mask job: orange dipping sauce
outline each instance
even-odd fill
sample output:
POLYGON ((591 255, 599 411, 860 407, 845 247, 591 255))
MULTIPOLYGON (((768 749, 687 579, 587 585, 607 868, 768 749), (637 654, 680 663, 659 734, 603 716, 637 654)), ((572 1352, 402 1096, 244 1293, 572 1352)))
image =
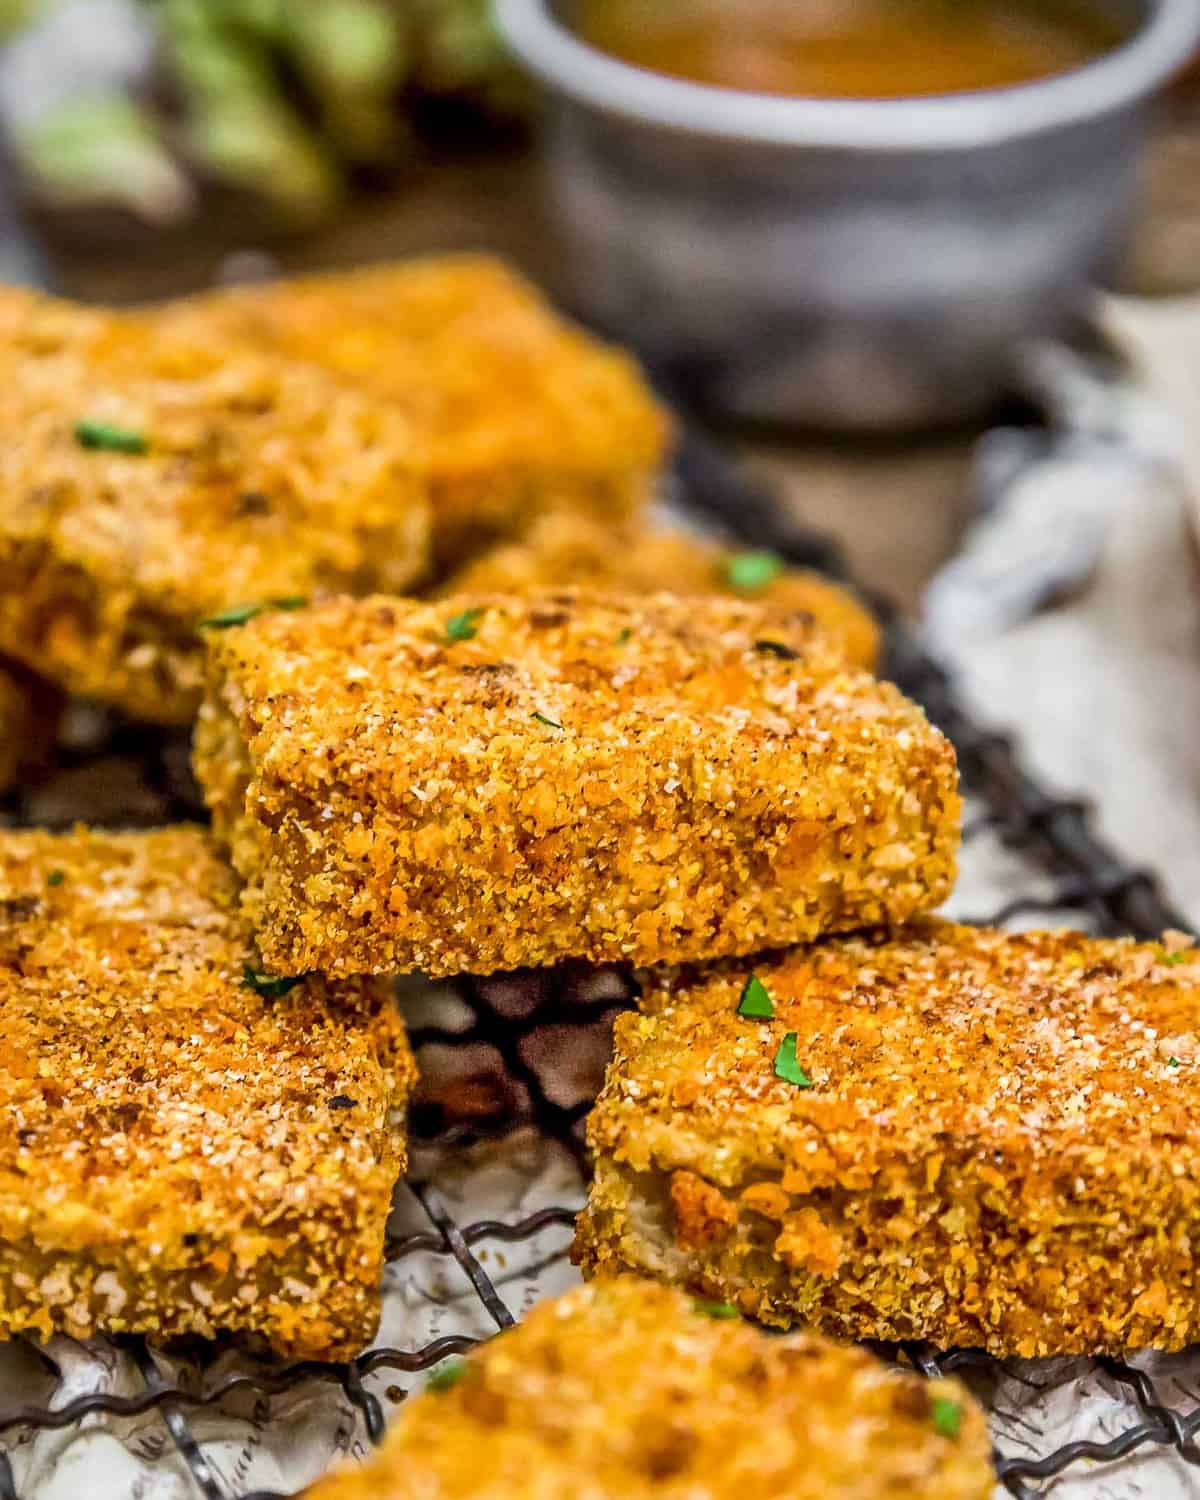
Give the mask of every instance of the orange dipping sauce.
POLYGON ((656 73, 734 90, 780 95, 832 98, 897 98, 965 92, 1019 84, 1077 68, 1119 44, 1126 34, 1118 23, 1089 8, 1083 0, 577 0, 574 29, 584 41, 622 61, 656 73))

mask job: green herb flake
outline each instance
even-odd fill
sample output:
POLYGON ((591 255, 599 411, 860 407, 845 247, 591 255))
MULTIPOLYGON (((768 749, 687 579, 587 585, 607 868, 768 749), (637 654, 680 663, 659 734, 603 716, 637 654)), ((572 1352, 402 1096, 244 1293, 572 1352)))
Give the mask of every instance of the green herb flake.
POLYGON ((272 610, 293 611, 303 608, 309 602, 305 596, 286 596, 262 602, 231 607, 200 622, 200 629, 228 629, 245 623, 262 613, 272 610))
POLYGON ((631 638, 633 633, 631 627, 625 626, 619 632, 616 639, 616 643, 622 646, 628 643, 631 638))
POLYGON ((246 986, 262 996, 270 998, 280 998, 287 995, 290 991, 303 982, 306 976, 273 976, 263 972, 254 970, 248 965, 244 967, 243 978, 246 986))
POLYGON ((51 887, 57 887, 63 884, 65 880, 65 872, 60 869, 54 869, 49 872, 46 879, 47 885, 51 887))
POLYGON ((741 994, 737 1012, 740 1016, 758 1019, 772 1019, 774 1015, 773 1003, 767 988, 757 976, 751 976, 746 982, 741 994))
POLYGON ((960 1401, 947 1397, 940 1396, 932 1398, 931 1411, 933 1426, 938 1435, 952 1440, 957 1438, 961 1430, 965 1416, 965 1409, 960 1401))
POLYGON ((538 711, 534 711, 531 716, 536 721, 545 726, 558 731, 563 731, 564 727, 561 723, 557 722, 538 711))
POLYGON ((774 1060, 774 1070, 775 1076, 802 1089, 808 1089, 814 1086, 812 1080, 800 1065, 797 1059, 797 1034, 791 1031, 783 1037, 774 1060))
POLYGON ((728 585, 736 591, 744 593, 758 593, 765 589, 780 576, 785 565, 776 553, 759 550, 736 553, 728 559, 725 569, 725 578, 728 585))
POLYGON ((1172 1056, 1167 1059, 1167 1067, 1173 1069, 1179 1068, 1180 1062, 1178 1058, 1172 1056))
POLYGON ((426 1385, 427 1390, 435 1392, 445 1392, 458 1384, 466 1372, 467 1362, 459 1356, 451 1356, 434 1369, 428 1378, 426 1385))
POLYGON ((82 447, 89 450, 102 450, 136 455, 146 454, 149 444, 145 436, 133 430, 94 419, 82 419, 76 423, 73 431, 76 442, 82 447))
POLYGON ((1183 949, 1185 950, 1170 952, 1165 952, 1161 955, 1160 962, 1172 966, 1178 965, 1187 961, 1193 956, 1193 949, 1183 949))
POLYGON ((712 1301, 700 1299, 694 1299, 694 1310, 698 1313, 713 1319, 722 1320, 735 1319, 741 1316, 739 1309, 733 1304, 727 1301, 712 1301))
POLYGON ((445 624, 445 640, 449 643, 460 642, 473 639, 477 635, 478 622, 486 612, 483 607, 471 607, 453 616, 445 624))

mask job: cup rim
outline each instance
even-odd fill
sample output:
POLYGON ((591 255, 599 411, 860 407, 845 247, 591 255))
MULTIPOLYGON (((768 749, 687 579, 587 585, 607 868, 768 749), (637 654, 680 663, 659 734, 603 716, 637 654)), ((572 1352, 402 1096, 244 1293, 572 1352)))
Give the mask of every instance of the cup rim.
POLYGON ((642 124, 715 138, 773 146, 850 148, 889 152, 920 149, 955 150, 1002 143, 1089 120, 1141 101, 1181 65, 1200 39, 1200 0, 1151 0, 1129 39, 1080 68, 1011 87, 906 99, 822 99, 768 95, 693 83, 660 75, 618 60, 583 42, 554 16, 548 0, 497 0, 497 17, 502 36, 520 61, 555 92, 596 110, 642 124))

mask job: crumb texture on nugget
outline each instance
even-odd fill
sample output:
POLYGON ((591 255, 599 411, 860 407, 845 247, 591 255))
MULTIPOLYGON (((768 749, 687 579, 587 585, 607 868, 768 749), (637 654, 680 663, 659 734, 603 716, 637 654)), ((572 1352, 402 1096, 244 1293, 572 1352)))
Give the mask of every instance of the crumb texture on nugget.
POLYGON ((429 565, 427 485, 416 473, 409 424, 311 365, 260 355, 226 338, 178 339, 131 318, 7 289, 0 293, 0 372, 6 391, 0 430, 0 648, 71 692, 99 699, 153 722, 189 723, 199 702, 202 668, 197 623, 232 606, 328 591, 400 590, 416 581, 429 565))
POLYGON ((980 1409, 959 1383, 890 1368, 866 1352, 803 1333, 779 1339, 664 1287, 625 1277, 581 1288, 534 1308, 522 1325, 491 1340, 423 1394, 407 1401, 380 1452, 359 1469, 341 1471, 315 1487, 312 1500, 633 1500, 744 1500, 748 1487, 763 1500, 987 1500, 993 1489, 987 1429, 980 1409))
POLYGON ((139 834, 11 832, 0 834, 0 973, 4 1022, 0 1045, 0 1331, 9 1336, 138 1332, 160 1341, 186 1334, 246 1333, 288 1357, 349 1357, 369 1342, 378 1320, 384 1229, 394 1183, 404 1164, 403 1111, 413 1077, 413 1063, 389 989, 372 981, 280 983, 261 976, 237 909, 234 880, 201 829, 179 827, 139 834))
POLYGON ((850 1339, 923 1340, 1027 1357, 1181 1347, 1200 1337, 1194 1240, 1200 1200, 1200 1058, 1195 1021, 1200 994, 1200 953, 1176 934, 1157 944, 1098 939, 1069 932, 1014 934, 926 920, 893 937, 854 936, 779 955, 659 975, 644 996, 644 1013, 618 1019, 614 1060, 588 1129, 597 1173, 577 1234, 576 1254, 589 1276, 638 1269, 734 1303, 770 1325, 801 1323, 850 1339))
POLYGON ((869 610, 850 590, 811 570, 786 566, 771 552, 737 550, 714 544, 681 531, 632 523, 614 528, 583 515, 549 514, 535 521, 523 539, 492 548, 450 576, 439 593, 502 592, 520 594, 549 587, 579 586, 590 590, 639 594, 664 590, 683 595, 739 597, 769 604, 777 609, 810 614, 815 625, 838 642, 848 663, 874 671, 880 654, 880 630, 869 610))
POLYGON ((263 350, 314 362, 405 415, 417 437, 434 510, 434 544, 441 563, 454 563, 489 538, 518 536, 538 513, 560 510, 616 520, 641 507, 669 450, 670 425, 632 357, 586 334, 557 315, 537 289, 498 260, 478 255, 443 256, 206 293, 165 311, 179 327, 226 330, 263 350))
POLYGON ((265 958, 277 972, 480 974, 572 958, 650 963, 731 954, 871 924, 899 922, 943 900, 953 879, 960 813, 953 748, 894 687, 851 670, 809 619, 734 601, 557 594, 459 597, 434 604, 382 599, 330 601, 297 613, 264 615, 209 640, 209 692, 197 727, 195 763, 220 836, 247 885, 246 905, 265 958))

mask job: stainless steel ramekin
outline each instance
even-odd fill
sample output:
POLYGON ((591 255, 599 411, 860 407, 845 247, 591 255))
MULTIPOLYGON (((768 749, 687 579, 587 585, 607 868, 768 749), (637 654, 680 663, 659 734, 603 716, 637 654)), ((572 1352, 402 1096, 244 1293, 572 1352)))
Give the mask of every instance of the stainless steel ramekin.
POLYGON ((511 47, 551 92, 547 142, 554 194, 567 234, 573 287, 582 309, 685 377, 702 400, 739 416, 832 428, 892 429, 958 420, 984 408, 1010 380, 1014 352, 1030 336, 1052 332, 1076 315, 1091 285, 1111 269, 1123 246, 1150 97, 1200 40, 1200 0, 1106 0, 1131 26, 1129 41, 1078 70, 1017 87, 934 97, 878 101, 781 98, 691 84, 623 64, 582 43, 568 28, 568 0, 499 0, 500 23, 511 47))

